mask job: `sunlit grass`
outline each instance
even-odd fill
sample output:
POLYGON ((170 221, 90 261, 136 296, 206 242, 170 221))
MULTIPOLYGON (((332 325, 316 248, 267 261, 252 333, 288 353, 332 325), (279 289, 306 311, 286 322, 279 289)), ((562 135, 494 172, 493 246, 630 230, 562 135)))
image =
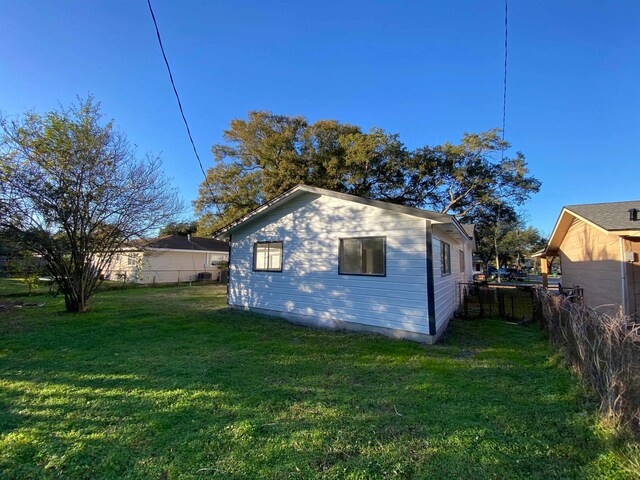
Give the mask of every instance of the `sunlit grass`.
POLYGON ((226 310, 224 287, 210 286, 127 290, 99 293, 87 315, 64 314, 62 299, 40 296, 38 302, 46 305, 0 311, 0 478, 426 478, 631 478, 602 432, 595 428, 595 405, 589 401, 535 327, 522 327, 498 321, 454 322, 443 343, 430 347, 373 336, 296 327, 283 321, 226 310))

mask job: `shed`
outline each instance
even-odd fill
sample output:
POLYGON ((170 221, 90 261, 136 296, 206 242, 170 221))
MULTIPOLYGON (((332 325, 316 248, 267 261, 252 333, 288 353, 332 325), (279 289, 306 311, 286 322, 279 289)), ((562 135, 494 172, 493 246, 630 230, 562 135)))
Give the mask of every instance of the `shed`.
POLYGON ((459 305, 459 282, 470 281, 472 273, 472 253, 474 240, 454 216, 373 200, 300 184, 216 232, 216 237, 230 242, 228 304, 233 307, 283 317, 294 323, 331 328, 376 332, 392 337, 432 343, 441 335, 459 305))

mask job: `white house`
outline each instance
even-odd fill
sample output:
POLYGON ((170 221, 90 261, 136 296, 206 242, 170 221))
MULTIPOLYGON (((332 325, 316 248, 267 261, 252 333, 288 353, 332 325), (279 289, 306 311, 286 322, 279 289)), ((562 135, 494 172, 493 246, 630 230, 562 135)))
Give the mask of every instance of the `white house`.
POLYGON ((440 336, 459 304, 458 283, 471 280, 473 239, 453 216, 301 185, 290 190, 215 233, 216 237, 230 242, 230 260, 228 304, 233 307, 283 317, 294 323, 325 327, 376 332, 392 337, 432 343, 440 336))
POLYGON ((227 243, 215 239, 187 236, 171 235, 158 238, 139 240, 121 251, 115 256, 105 271, 105 277, 112 280, 123 280, 147 284, 187 282, 205 278, 216 280, 220 274, 220 266, 228 261, 229 248, 227 243))

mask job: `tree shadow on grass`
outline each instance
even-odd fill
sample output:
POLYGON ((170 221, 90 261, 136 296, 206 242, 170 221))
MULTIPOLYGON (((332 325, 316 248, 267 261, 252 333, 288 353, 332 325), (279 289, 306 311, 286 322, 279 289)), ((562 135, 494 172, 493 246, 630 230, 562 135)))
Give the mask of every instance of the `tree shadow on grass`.
POLYGON ((176 311, 135 305, 141 297, 134 295, 133 305, 113 305, 100 321, 90 315, 60 320, 35 334, 18 337, 0 348, 10 350, 0 361, 0 467, 14 478, 65 476, 72 478, 206 477, 221 478, 432 478, 580 478, 604 448, 593 434, 590 415, 584 415, 584 400, 569 375, 548 362, 549 350, 537 332, 491 322, 479 326, 455 322, 445 343, 432 348, 370 335, 325 331, 293 326, 283 321, 227 310, 205 310, 206 303, 184 298, 176 311))

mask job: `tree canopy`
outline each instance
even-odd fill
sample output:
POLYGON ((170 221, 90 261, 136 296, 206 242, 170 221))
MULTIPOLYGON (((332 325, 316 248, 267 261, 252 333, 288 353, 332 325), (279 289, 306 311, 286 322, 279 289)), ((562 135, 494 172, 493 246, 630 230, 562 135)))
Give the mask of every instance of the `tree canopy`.
POLYGON ((497 268, 509 265, 522 266, 526 258, 545 247, 547 240, 538 229, 531 226, 527 226, 522 218, 509 214, 508 216, 494 217, 484 220, 477 226, 479 233, 479 239, 477 254, 485 263, 493 261, 497 268))
POLYGON ((360 127, 331 120, 322 120, 312 123, 299 116, 276 115, 266 111, 251 111, 246 120, 234 119, 223 135, 224 142, 212 147, 215 165, 207 171, 207 182, 201 183, 198 199, 193 203, 199 218, 199 234, 210 233, 296 185, 304 184, 375 199, 454 214, 463 222, 471 222, 490 217, 498 211, 512 211, 540 188, 540 182, 530 174, 524 155, 519 152, 512 157, 501 156, 511 145, 500 139, 498 129, 476 134, 464 134, 459 144, 447 143, 410 150, 401 142, 398 134, 391 134, 378 128, 364 132, 360 127))
POLYGON ((160 229, 159 234, 161 236, 176 235, 183 236, 187 236, 196 233, 198 226, 196 221, 181 221, 179 222, 171 222, 160 229))
POLYGON ((101 274, 112 258, 128 241, 145 236, 172 220, 181 208, 176 192, 163 175, 160 159, 151 156, 138 160, 126 137, 115 129, 112 122, 103 123, 99 105, 90 97, 68 108, 60 108, 45 114, 29 113, 16 120, 0 118, 0 229, 43 258, 52 277, 65 297, 67 311, 86 311, 88 300, 102 280, 101 274))

